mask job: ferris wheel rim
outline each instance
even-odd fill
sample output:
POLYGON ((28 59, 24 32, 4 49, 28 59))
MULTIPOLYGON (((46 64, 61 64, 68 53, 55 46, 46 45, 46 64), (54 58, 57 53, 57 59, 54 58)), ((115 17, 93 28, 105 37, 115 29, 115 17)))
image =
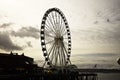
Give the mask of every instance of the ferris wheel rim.
MULTIPOLYGON (((56 8, 51 8, 47 10, 43 17, 41 25, 41 33, 40 31, 41 35, 41 43, 43 54, 45 58, 45 59, 48 63, 48 65, 52 65, 50 62, 48 51, 46 45, 45 37, 45 33, 44 30, 45 32, 45 27, 46 21, 50 13, 52 13, 54 11, 58 13, 60 15, 64 22, 66 30, 67 33, 66 33, 68 37, 67 36, 68 42, 68 44, 67 55, 68 53, 67 57, 67 61, 66 62, 70 60, 71 48, 71 38, 69 26, 67 21, 64 15, 60 9, 56 8)), ((52 37, 52 35, 51 36, 50 34, 48 35, 52 37)), ((53 31, 54 33, 56 32, 54 31, 53 31)), ((62 40, 62 37, 61 38, 62 40)), ((54 37, 54 39, 55 39, 55 38, 54 37)))

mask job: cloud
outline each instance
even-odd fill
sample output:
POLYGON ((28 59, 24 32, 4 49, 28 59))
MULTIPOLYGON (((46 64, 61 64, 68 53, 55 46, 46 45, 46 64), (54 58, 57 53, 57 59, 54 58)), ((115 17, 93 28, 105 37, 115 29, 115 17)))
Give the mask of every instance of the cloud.
POLYGON ((4 24, 0 25, 0 28, 5 28, 13 24, 11 23, 2 23, 4 24))
POLYGON ((7 33, 8 32, 2 32, 4 33, 0 32, 0 49, 7 51, 18 50, 22 50, 22 47, 19 46, 14 44, 7 33))
POLYGON ((116 44, 114 43, 120 44, 120 35, 119 31, 120 33, 120 29, 119 25, 117 26, 98 26, 85 29, 86 30, 79 29, 75 31, 73 31, 73 35, 78 34, 80 34, 78 38, 83 41, 83 40, 86 41, 94 41, 95 43, 95 41, 99 43, 99 42, 102 43, 111 43, 116 44))
POLYGON ((120 55, 119 53, 90 53, 88 54, 75 54, 71 56, 74 57, 78 57, 76 56, 87 57, 112 57, 110 56, 115 57, 116 57, 120 55))
POLYGON ((30 41, 28 43, 27 41, 27 46, 30 47, 32 47, 32 45, 30 41))
MULTIPOLYGON (((16 45, 12 42, 12 38, 10 38, 10 36, 14 36, 16 39, 16 37, 20 37, 20 39, 24 38, 25 37, 29 37, 37 39, 39 39, 39 30, 33 27, 23 27, 19 29, 18 30, 18 31, 11 30, 7 31, 9 30, 4 31, 0 31, 0 49, 7 51, 18 50, 22 50, 27 47, 33 47, 30 41, 25 42, 26 45, 21 45, 22 47, 19 46, 19 45, 20 44, 16 45)), ((7 29, 10 25, 11 27, 12 23, 5 23, 1 25, 0 24, 0 28, 2 28, 5 29, 3 28, 7 29)))
POLYGON ((39 30, 35 28, 31 27, 23 27, 18 31, 17 32, 13 31, 12 30, 11 35, 18 37, 24 38, 25 37, 31 37, 37 39, 39 39, 39 30))

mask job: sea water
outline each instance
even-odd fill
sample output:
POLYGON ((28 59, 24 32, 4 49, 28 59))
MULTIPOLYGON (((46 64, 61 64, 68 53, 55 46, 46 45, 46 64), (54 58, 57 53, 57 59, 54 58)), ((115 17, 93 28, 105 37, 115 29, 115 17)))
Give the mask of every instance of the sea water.
POLYGON ((120 73, 99 73, 98 76, 98 80, 120 80, 120 73))

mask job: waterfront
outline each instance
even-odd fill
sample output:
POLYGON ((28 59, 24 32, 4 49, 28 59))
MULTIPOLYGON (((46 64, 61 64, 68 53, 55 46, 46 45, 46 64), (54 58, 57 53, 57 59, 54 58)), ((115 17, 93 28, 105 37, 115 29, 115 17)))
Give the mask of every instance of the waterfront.
POLYGON ((99 73, 98 76, 98 80, 120 80, 120 73, 106 73, 108 74, 104 73, 99 73))

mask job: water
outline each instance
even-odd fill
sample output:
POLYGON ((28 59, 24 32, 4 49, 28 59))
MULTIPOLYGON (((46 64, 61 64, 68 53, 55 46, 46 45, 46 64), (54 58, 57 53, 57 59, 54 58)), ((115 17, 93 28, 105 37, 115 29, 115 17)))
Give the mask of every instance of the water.
POLYGON ((98 76, 98 80, 120 80, 120 73, 99 73, 98 76))

